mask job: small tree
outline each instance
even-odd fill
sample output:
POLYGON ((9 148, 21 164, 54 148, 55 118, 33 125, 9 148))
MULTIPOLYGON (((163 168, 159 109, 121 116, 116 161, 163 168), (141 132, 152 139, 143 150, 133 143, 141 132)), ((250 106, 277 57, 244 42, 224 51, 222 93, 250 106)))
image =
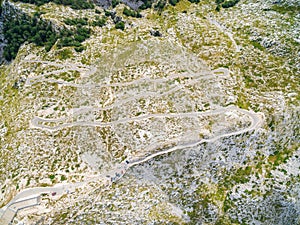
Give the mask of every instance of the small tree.
POLYGON ((180 1, 178 0, 169 0, 169 3, 173 6, 174 6, 180 1))
POLYGON ((118 29, 124 30, 125 29, 125 25, 124 21, 120 21, 116 23, 115 28, 118 29))
POLYGON ((121 2, 119 0, 112 0, 112 7, 114 8, 121 2))

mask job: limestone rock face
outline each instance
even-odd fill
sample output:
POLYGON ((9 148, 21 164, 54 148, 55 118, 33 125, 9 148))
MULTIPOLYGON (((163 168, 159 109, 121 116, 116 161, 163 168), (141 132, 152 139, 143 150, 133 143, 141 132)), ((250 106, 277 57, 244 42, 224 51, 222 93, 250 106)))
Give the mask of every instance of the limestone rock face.
MULTIPOLYGON (((215 1, 192 2, 185 0, 177 2, 156 1, 151 8, 140 11, 141 18, 128 8, 137 9, 142 1, 124 1, 111 9, 111 1, 99 1, 94 9, 76 10, 64 5, 49 3, 38 6, 26 3, 5 1, 2 6, 1 22, 24 15, 32 16, 52 27, 57 33, 62 32, 48 48, 44 45, 37 45, 29 39, 21 44, 14 59, 1 65, 0 73, 0 222, 12 220, 17 224, 240 224, 274 224, 291 225, 300 223, 299 187, 300 179, 300 123, 299 99, 300 91, 300 30, 299 1, 263 1, 249 0, 241 1, 229 8, 218 7, 215 1)), ((26 28, 23 33, 10 31, 16 40, 26 34, 26 28)), ((50 29, 48 34, 43 30, 36 35, 48 40, 50 29)), ((5 31, 1 29, 1 46, 5 46, 5 31)))

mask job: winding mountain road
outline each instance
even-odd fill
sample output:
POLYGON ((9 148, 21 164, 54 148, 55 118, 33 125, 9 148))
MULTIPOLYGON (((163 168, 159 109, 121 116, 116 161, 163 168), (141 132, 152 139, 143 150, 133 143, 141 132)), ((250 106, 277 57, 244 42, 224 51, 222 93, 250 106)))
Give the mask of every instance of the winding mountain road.
MULTIPOLYGON (((263 122, 263 118, 260 114, 242 109, 232 105, 227 107, 221 107, 213 110, 202 112, 148 114, 130 118, 123 118, 115 121, 107 122, 102 122, 98 121, 92 122, 81 121, 69 123, 63 123, 67 118, 53 119, 49 119, 38 117, 34 117, 31 122, 31 128, 35 128, 45 130, 50 132, 68 127, 81 126, 87 126, 102 127, 116 125, 122 123, 127 123, 136 121, 140 121, 152 118, 181 118, 216 115, 235 111, 248 116, 251 121, 250 125, 240 130, 223 134, 207 139, 201 139, 192 141, 177 145, 141 158, 137 158, 127 159, 117 165, 112 169, 100 175, 89 178, 85 182, 71 183, 64 183, 58 184, 52 187, 44 187, 28 188, 23 190, 19 193, 4 207, 0 211, 0 224, 7 224, 11 222, 18 211, 24 208, 37 205, 42 194, 46 194, 50 195, 55 193, 55 195, 69 194, 77 190, 75 189, 94 181, 100 181, 106 184, 111 184, 111 182, 115 182, 119 179, 132 167, 146 162, 156 157, 176 151, 183 150, 205 143, 213 142, 221 138, 237 135, 253 131, 259 128, 263 122), (62 122, 62 124, 51 127, 42 124, 46 122, 55 123, 62 122)), ((65 65, 49 62, 43 62, 49 65, 60 67, 68 66, 68 68, 50 72, 34 78, 29 78, 27 85, 31 85, 35 82, 46 81, 59 83, 63 85, 81 87, 82 85, 51 79, 41 79, 48 74, 58 74, 70 70, 75 70, 87 73, 86 68, 82 69, 79 65, 65 65)), ((117 83, 113 84, 84 84, 88 87, 100 87, 125 86, 139 84, 143 82, 147 82, 160 83, 165 82, 171 79, 186 77, 195 78, 195 75, 184 75, 176 74, 169 77, 153 79, 147 78, 141 78, 134 81, 126 82, 121 84, 117 83)), ((227 68, 219 68, 211 74, 203 75, 186 83, 190 84, 196 82, 203 78, 208 79, 215 76, 222 77, 228 77, 230 72, 227 68)), ((87 110, 103 110, 104 108, 83 107, 75 112, 79 114, 87 110)), ((164 95, 181 89, 185 84, 176 87, 162 94, 164 95)), ((96 72, 92 67, 90 73, 96 72)), ((37 63, 44 63, 41 61, 33 61, 37 63)), ((153 93, 156 97, 161 94, 153 93)), ((121 104, 120 100, 115 104, 121 104)), ((129 101, 127 99, 122 101, 129 101)), ((137 98, 136 95, 133 99, 137 98)))
POLYGON ((233 39, 233 34, 229 32, 226 28, 227 27, 222 26, 219 22, 215 20, 210 17, 209 16, 208 20, 210 23, 214 25, 228 36, 232 43, 234 47, 236 52, 240 52, 240 50, 241 50, 239 45, 237 45, 237 44, 234 38, 233 39))
MULTIPOLYGON (((229 106, 227 107, 221 108, 214 110, 202 112, 196 112, 178 113, 174 113, 152 114, 148 114, 130 118, 125 118, 118 120, 110 122, 101 122, 97 121, 91 122, 79 121, 70 123, 66 123, 52 127, 40 124, 43 123, 61 122, 65 119, 64 118, 56 119, 50 119, 46 118, 34 117, 31 122, 31 128, 37 128, 49 131, 54 131, 69 127, 80 126, 104 127, 115 125, 123 123, 135 122, 148 119, 151 118, 184 118, 188 117, 207 116, 215 115, 228 112, 235 110, 246 114, 245 111, 247 110, 243 110, 235 106, 229 106)), ((252 114, 247 114, 248 116, 252 116, 252 119, 254 119, 252 114)))
MULTIPOLYGON (((158 156, 176 151, 185 149, 197 146, 203 143, 208 143, 216 141, 218 139, 231 136, 238 135, 258 129, 261 125, 263 121, 262 116, 256 113, 241 109, 234 106, 228 106, 230 107, 220 108, 216 110, 207 112, 180 113, 165 115, 167 114, 146 115, 134 118, 128 118, 113 122, 107 123, 94 123, 81 122, 73 124, 68 124, 68 126, 107 126, 108 124, 112 124, 123 123, 135 120, 135 121, 153 117, 182 117, 202 115, 213 115, 221 113, 229 112, 233 110, 241 112, 245 114, 251 118, 251 124, 247 127, 241 130, 219 135, 209 139, 200 139, 192 142, 188 142, 180 145, 175 146, 170 148, 139 159, 129 159, 125 160, 118 165, 113 169, 99 176, 96 176, 84 182, 76 183, 58 184, 52 187, 43 187, 29 188, 22 191, 13 198, 2 210, 2 215, 0 214, 0 222, 7 221, 11 221, 15 215, 12 216, 10 208, 14 206, 14 204, 20 201, 20 200, 24 201, 24 199, 30 199, 34 197, 39 198, 43 194, 47 194, 54 193, 58 195, 66 193, 68 194, 75 191, 77 188, 82 186, 92 181, 102 180, 102 182, 107 183, 114 182, 121 178, 126 172, 130 168, 136 165, 144 163, 158 156)), ((22 208, 26 208, 25 204, 22 208)))

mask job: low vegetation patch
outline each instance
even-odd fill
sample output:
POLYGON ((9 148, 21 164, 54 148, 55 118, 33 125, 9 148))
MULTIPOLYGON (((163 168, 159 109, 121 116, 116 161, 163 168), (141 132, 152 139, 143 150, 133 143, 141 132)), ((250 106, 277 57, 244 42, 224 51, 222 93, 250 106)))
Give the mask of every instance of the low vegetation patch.
POLYGON ((101 27, 105 25, 106 23, 107 18, 104 16, 102 18, 98 17, 96 17, 96 21, 95 19, 91 24, 92 26, 96 26, 101 27))
POLYGON ((116 23, 115 26, 116 29, 124 30, 125 29, 125 25, 124 21, 120 21, 116 23))
POLYGON ((151 0, 142 0, 143 4, 139 7, 139 9, 144 10, 148 8, 151 8, 152 7, 152 3, 151 0))
POLYGON ((164 0, 159 0, 154 6, 155 9, 159 11, 162 11, 166 5, 166 1, 164 0))
POLYGON ((132 10, 126 7, 125 7, 123 11, 123 14, 127 16, 139 18, 143 17, 142 16, 139 12, 132 10))
MULTIPOLYGON (((91 2, 84 0, 53 0, 55 1, 47 0, 19 0, 20 2, 33 4, 39 6, 40 6, 47 3, 52 2, 53 2, 60 5, 70 6, 73 9, 79 10, 80 9, 94 9, 95 5, 91 2)), ((16 0, 13 1, 17 2, 16 0)))
POLYGON ((199 0, 188 0, 192 3, 199 3, 201 1, 199 0))
POLYGON ((68 18, 64 20, 64 23, 68 25, 88 25, 88 18, 84 17, 86 18, 76 18, 72 19, 68 18))
POLYGON ((229 8, 234 6, 241 0, 217 0, 215 1, 217 5, 217 6, 216 10, 218 11, 222 8, 220 7, 225 8, 229 8))
POLYGON ((169 0, 169 3, 173 6, 174 6, 180 1, 178 0, 169 0))

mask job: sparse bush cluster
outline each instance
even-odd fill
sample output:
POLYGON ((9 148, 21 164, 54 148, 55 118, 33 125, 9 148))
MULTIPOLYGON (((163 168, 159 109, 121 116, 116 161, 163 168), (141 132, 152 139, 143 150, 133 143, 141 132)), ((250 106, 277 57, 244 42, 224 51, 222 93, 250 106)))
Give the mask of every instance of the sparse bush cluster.
POLYGON ((166 1, 164 0, 159 0, 154 6, 155 9, 159 11, 162 11, 166 5, 166 1))
MULTIPOLYGON (((154 6, 154 8, 160 12, 166 7, 167 3, 173 6, 177 6, 175 5, 181 0, 167 0, 169 1, 163 0, 159 0, 154 6)), ((198 3, 200 1, 198 0, 189 0, 190 2, 194 2, 198 3)))
POLYGON ((222 7, 225 8, 229 8, 234 6, 241 0, 230 0, 228 1, 224 1, 226 2, 222 3, 222 7))
MULTIPOLYGON (((50 2, 53 2, 60 5, 64 5, 69 6, 74 9, 78 10, 79 9, 92 9, 96 6, 93 3, 85 0, 53 0, 55 1, 47 0, 18 0, 20 1, 26 3, 34 4, 39 6, 50 2)), ((16 1, 18 1, 17 0, 13 0, 16 1)))
POLYGON ((92 26, 96 26, 101 27, 105 25, 106 23, 106 18, 104 15, 102 18, 98 17, 96 17, 96 21, 95 19, 91 24, 92 26))
POLYGON ((64 20, 64 22, 66 25, 75 26, 79 25, 84 26, 89 25, 93 26, 97 26, 101 27, 105 25, 106 21, 106 17, 99 18, 101 17, 97 16, 96 15, 96 20, 92 21, 93 22, 88 22, 88 18, 84 17, 85 18, 76 18, 72 19, 68 18, 64 20))
MULTIPOLYGON (((170 5, 174 6, 181 0, 160 0, 155 3, 154 8, 159 11, 163 10, 167 3, 167 1, 170 5)), ((148 0, 142 0, 143 4, 138 8, 142 10, 149 8, 151 8, 154 1, 148 0)), ((190 2, 195 3, 199 3, 200 0, 189 0, 190 2)))
POLYGON ((200 2, 200 0, 188 0, 192 3, 196 3, 196 4, 200 2))
POLYGON ((150 0, 142 0, 143 4, 139 7, 139 9, 144 10, 148 8, 151 8, 152 6, 152 1, 150 0))
POLYGON ((88 25, 88 19, 86 18, 76 18, 72 19, 68 18, 64 20, 64 23, 68 25, 88 25))
POLYGON ((115 25, 116 30, 117 29, 124 30, 125 28, 125 23, 122 19, 122 17, 116 15, 116 12, 112 11, 109 11, 105 10, 105 16, 110 17, 113 21, 115 25))
POLYGON ((75 30, 73 31, 65 29, 66 30, 61 31, 60 36, 61 38, 57 45, 59 48, 64 47, 70 46, 74 46, 76 51, 80 52, 80 51, 84 50, 83 45, 82 47, 81 42, 85 41, 86 39, 90 37, 91 32, 89 28, 84 27, 81 25, 77 25, 75 30))
POLYGON ((139 18, 143 17, 142 16, 138 11, 135 11, 130 9, 129 10, 126 6, 123 11, 123 14, 127 16, 139 18))
MULTIPOLYGON (((162 11, 167 4, 167 1, 165 0, 159 0, 154 6, 155 9, 159 11, 162 11)), ((174 6, 181 0, 168 0, 168 3, 173 6, 174 6)), ((198 0, 189 0, 190 2, 194 2, 193 1, 198 3, 200 1, 198 0)))
POLYGON ((178 0, 169 0, 169 5, 170 3, 173 7, 174 6, 180 1, 178 0))
POLYGON ((120 21, 116 23, 115 26, 116 29, 124 30, 125 29, 125 25, 124 21, 120 21))
POLYGON ((241 0, 217 0, 215 1, 217 5, 216 10, 219 11, 220 11, 221 7, 224 8, 229 8, 234 6, 241 0))
POLYGON ((162 35, 160 31, 156 30, 150 30, 150 34, 155 37, 161 37, 162 35))
POLYGON ((118 0, 112 0, 112 4, 111 2, 113 8, 115 8, 119 3, 120 5, 120 1, 118 0))

